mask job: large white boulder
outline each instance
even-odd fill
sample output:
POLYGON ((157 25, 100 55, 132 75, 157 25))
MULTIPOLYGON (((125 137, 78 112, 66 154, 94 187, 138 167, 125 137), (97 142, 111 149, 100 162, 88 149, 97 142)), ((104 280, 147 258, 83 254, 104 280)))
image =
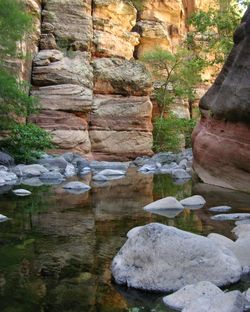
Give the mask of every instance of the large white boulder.
POLYGON ((211 282, 218 286, 227 285, 239 281, 242 271, 240 263, 231 251, 226 248, 221 248, 211 240, 205 237, 187 232, 158 223, 153 223, 145 226, 138 231, 137 235, 133 235, 129 238, 113 260, 112 265, 112 273, 116 282, 120 284, 139 289, 154 291, 170 291, 177 290, 186 285, 195 283, 206 280, 211 282))

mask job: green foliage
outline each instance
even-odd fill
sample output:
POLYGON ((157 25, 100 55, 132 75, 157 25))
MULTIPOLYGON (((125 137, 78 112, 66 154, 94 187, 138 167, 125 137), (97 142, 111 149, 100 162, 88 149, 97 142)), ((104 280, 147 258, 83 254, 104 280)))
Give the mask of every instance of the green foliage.
POLYGON ((158 48, 145 54, 141 59, 142 62, 146 63, 154 82, 154 95, 160 109, 162 119, 166 112, 169 112, 177 97, 178 98, 191 101, 195 100, 195 90, 194 88, 201 80, 200 72, 204 62, 199 58, 195 57, 186 49, 179 49, 175 54, 158 48))
POLYGON ((26 32, 31 26, 31 22, 32 20, 30 16, 26 14, 24 9, 24 5, 21 1, 13 0, 0 0, 0 55, 5 57, 8 56, 16 56, 17 51, 17 47, 16 42, 21 40, 26 32))
POLYGON ((189 21, 192 31, 188 32, 187 43, 188 47, 198 55, 202 59, 203 59, 207 66, 223 63, 228 55, 233 45, 233 34, 235 30, 240 23, 240 21, 243 11, 244 5, 240 6, 238 2, 233 0, 217 0, 216 7, 211 7, 207 12, 200 10, 193 14, 189 21))
POLYGON ((140 11, 143 7, 143 4, 145 0, 131 0, 132 3, 136 9, 140 11))
POLYGON ((18 0, 0 0, 0 130, 9 130, 10 134, 9 138, 1 142, 0 146, 13 155, 16 161, 27 162, 39 156, 40 152, 47 148, 51 147, 50 136, 43 130, 32 124, 18 124, 19 117, 26 118, 38 110, 38 103, 35 98, 29 96, 29 86, 26 82, 20 81, 13 71, 10 60, 23 57, 17 47, 17 42, 22 40, 31 28, 31 17, 25 11, 24 5, 18 0))
POLYGON ((10 136, 6 140, 2 142, 2 145, 5 149, 8 152, 14 157, 16 161, 25 163, 33 161, 38 158, 45 149, 52 148, 51 139, 50 135, 44 130, 33 124, 30 123, 26 124, 16 124, 13 128, 10 136))
POLYGON ((182 118, 178 118, 172 114, 169 114, 168 118, 159 118, 155 119, 154 124, 154 129, 153 133, 154 141, 154 145, 153 147, 155 152, 166 151, 171 151, 176 152, 180 151, 181 143, 185 140, 185 148, 191 147, 191 135, 197 121, 191 119, 191 120, 184 119, 182 118))
POLYGON ((26 82, 17 82, 16 78, 12 75, 4 68, 0 68, 0 130, 10 129, 16 124, 15 117, 16 116, 28 117, 31 114, 36 112, 38 108, 38 103, 35 98, 27 95, 29 86, 26 82))

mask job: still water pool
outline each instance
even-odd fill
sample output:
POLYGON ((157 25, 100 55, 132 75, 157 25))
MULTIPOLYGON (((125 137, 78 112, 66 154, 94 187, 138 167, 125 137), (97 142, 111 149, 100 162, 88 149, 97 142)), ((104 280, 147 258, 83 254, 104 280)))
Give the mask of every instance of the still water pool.
MULTIPOLYGON (((137 312, 146 311, 157 312, 171 311, 162 304, 163 294, 151 294, 120 287, 112 283, 110 268, 111 260, 126 240, 126 233, 135 226, 147 224, 151 222, 159 222, 185 230, 204 235, 214 232, 233 238, 231 230, 234 226, 234 222, 223 221, 213 221, 209 218, 213 215, 207 208, 218 205, 229 205, 233 207, 232 212, 250 212, 250 195, 240 193, 200 184, 194 185, 190 182, 180 185, 174 184, 171 178, 165 174, 156 176, 139 174, 131 169, 125 178, 101 184, 91 183, 92 188, 89 192, 79 195, 71 194, 62 189, 62 185, 33 187, 25 185, 20 186, 33 192, 30 197, 17 197, 9 190, 2 191, 0 195, 0 213, 9 216, 10 220, 0 224, 0 312, 7 312, 81 312, 137 312), (162 216, 146 212, 141 208, 152 201, 167 196, 174 196, 179 200, 192 194, 202 194, 208 202, 204 208, 197 210, 185 210, 177 216, 162 216)), ((244 290, 250 287, 250 279, 247 275, 243 280, 232 288, 244 290)), ((85 177, 86 183, 91 178, 85 177)))

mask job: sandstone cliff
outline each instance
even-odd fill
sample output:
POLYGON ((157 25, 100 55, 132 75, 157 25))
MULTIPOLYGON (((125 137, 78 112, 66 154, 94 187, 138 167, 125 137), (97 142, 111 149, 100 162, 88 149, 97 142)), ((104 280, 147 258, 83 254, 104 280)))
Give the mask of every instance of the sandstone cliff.
MULTIPOLYGON (((173 51, 185 36, 187 29, 186 21, 188 17, 198 5, 202 7, 206 1, 190 0, 145 0, 138 10, 131 0, 22 0, 27 2, 35 16, 35 23, 38 24, 41 16, 41 32, 38 46, 39 50, 33 61, 32 80, 32 94, 39 97, 42 109, 40 115, 33 118, 39 125, 52 133, 54 141, 58 147, 58 151, 72 150, 98 158, 128 159, 140 155, 147 155, 152 153, 152 104, 149 96, 152 89, 150 78, 143 66, 134 60, 145 52, 157 46, 173 51)), ((36 27, 33 40, 25 45, 34 54, 40 29, 36 27)))
POLYGON ((229 188, 250 192, 250 89, 249 84, 250 62, 249 48, 250 36, 250 7, 242 18, 242 23, 235 32, 234 39, 234 46, 221 72, 217 78, 214 84, 200 101, 200 108, 202 115, 201 121, 193 133, 194 155, 194 166, 195 170, 201 179, 207 183, 229 188))

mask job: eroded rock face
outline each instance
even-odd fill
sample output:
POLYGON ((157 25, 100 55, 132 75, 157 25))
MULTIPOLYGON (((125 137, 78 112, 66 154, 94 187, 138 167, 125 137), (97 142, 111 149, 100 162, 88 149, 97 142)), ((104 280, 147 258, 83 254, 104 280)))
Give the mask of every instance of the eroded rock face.
POLYGON ((235 32, 234 39, 235 44, 221 72, 217 78, 214 84, 200 101, 200 108, 202 115, 201 121, 193 133, 194 161, 194 168, 196 172, 203 181, 207 183, 229 188, 250 192, 250 101, 249 94, 250 90, 249 83, 250 59, 248 48, 250 38, 249 27, 250 10, 248 9, 242 21, 242 23, 235 32))
MULTIPOLYGON (((180 0, 149 0, 143 1, 143 5, 136 8, 132 1, 122 0, 44 0, 41 5, 40 0, 22 0, 27 2, 30 10, 36 17, 36 30, 32 48, 32 53, 39 47, 39 51, 33 60, 32 85, 31 94, 39 98, 42 111, 38 117, 31 117, 42 127, 51 132, 54 142, 58 147, 57 152, 72 150, 98 158, 113 159, 128 159, 143 155, 150 155, 152 151, 152 105, 149 97, 152 91, 152 84, 151 79, 144 66, 134 59, 150 49, 160 46, 171 51, 175 49, 176 45, 184 38, 187 28, 186 22, 187 18, 195 8, 201 4, 196 1, 187 2, 180 0)), ((184 104, 176 105, 176 112, 181 116, 185 117, 189 114, 184 104)))

